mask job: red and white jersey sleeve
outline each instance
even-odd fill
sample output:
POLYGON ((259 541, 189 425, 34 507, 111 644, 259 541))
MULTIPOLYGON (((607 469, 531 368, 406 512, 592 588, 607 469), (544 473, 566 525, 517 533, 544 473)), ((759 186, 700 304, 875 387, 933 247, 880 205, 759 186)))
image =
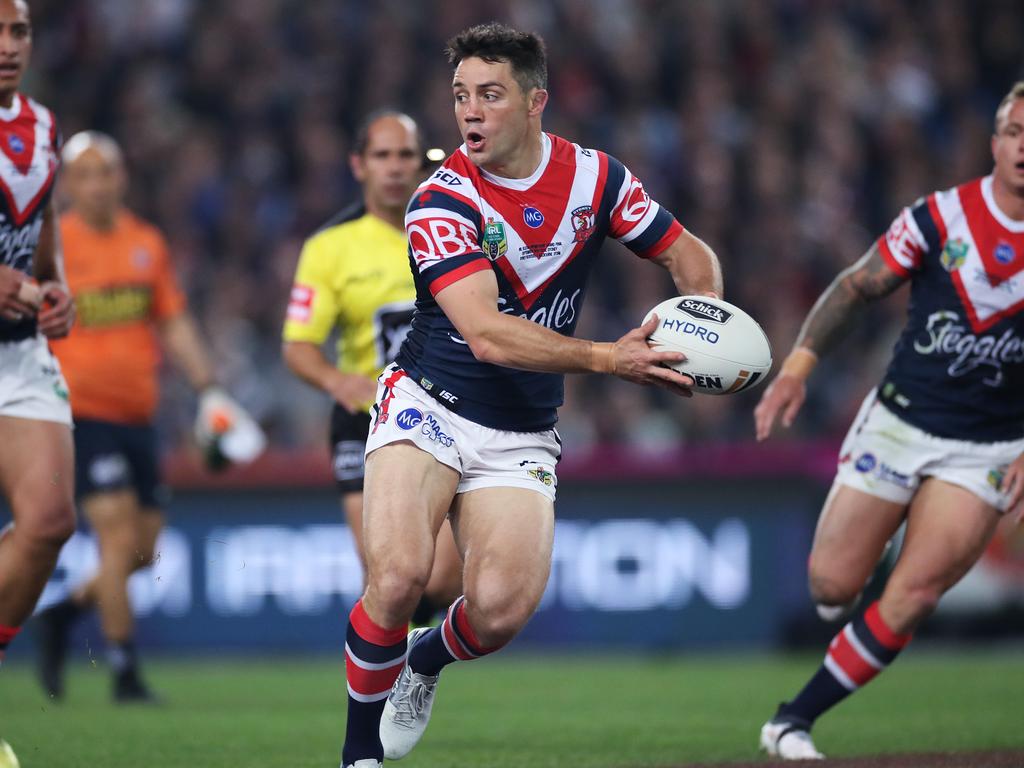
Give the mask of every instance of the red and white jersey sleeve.
POLYGON ((609 235, 627 246, 642 258, 652 258, 660 254, 679 237, 684 229, 673 216, 650 197, 640 180, 627 167, 622 166, 624 172, 610 216, 609 235))

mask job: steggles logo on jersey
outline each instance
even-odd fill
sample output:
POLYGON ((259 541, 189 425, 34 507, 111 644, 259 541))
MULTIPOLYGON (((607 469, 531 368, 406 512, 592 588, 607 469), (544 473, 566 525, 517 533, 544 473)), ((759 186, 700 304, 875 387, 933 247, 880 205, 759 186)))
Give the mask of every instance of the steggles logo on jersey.
POLYGON ((947 242, 940 256, 940 263, 947 272, 952 272, 958 270, 963 264, 968 254, 969 247, 961 238, 955 238, 947 242))
POLYGON ((15 134, 8 134, 8 145, 12 152, 16 154, 21 154, 25 149, 25 145, 22 139, 15 134))
POLYGON ((27 262, 35 251, 38 244, 42 226, 42 217, 36 217, 31 224, 17 228, 6 222, 5 217, 0 215, 0 247, 0 263, 14 267, 27 262))
POLYGON ((510 302, 504 297, 498 297, 499 311, 509 314, 517 314, 521 317, 556 331, 569 327, 573 324, 576 318, 576 302, 583 289, 578 289, 569 296, 563 296, 562 289, 556 292, 549 305, 536 307, 529 313, 525 312, 519 313, 516 308, 505 306, 510 302))
POLYGON ((508 243, 503 223, 494 221, 494 219, 489 217, 484 227, 483 240, 482 246, 484 253, 490 260, 495 261, 506 253, 508 248, 508 243))
POLYGON ((961 377, 983 366, 991 368, 991 372, 982 382, 988 386, 999 387, 1004 383, 1003 364, 1024 363, 1024 339, 1014 333, 1014 329, 1008 329, 999 337, 989 334, 978 336, 968 332, 957 313, 948 311, 937 311, 929 316, 926 327, 927 339, 913 342, 915 351, 922 355, 954 356, 947 369, 949 377, 961 377))
POLYGON ((571 222, 575 233, 574 238, 574 242, 580 243, 588 239, 594 233, 596 217, 590 204, 576 208, 572 211, 571 218, 571 222))

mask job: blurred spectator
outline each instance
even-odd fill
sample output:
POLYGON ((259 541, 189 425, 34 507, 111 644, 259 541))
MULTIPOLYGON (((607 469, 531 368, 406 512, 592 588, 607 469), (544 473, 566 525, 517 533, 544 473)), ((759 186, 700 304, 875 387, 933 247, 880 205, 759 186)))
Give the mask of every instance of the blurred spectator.
MULTIPOLYGON (((787 350, 810 303, 837 270, 857 257, 906 200, 989 170, 990 159, 980 148, 999 97, 1024 71, 1024 6, 1013 0, 955 0, 933 5, 914 0, 757 0, 642 2, 619 0, 502 0, 363 3, 353 0, 33 0, 37 39, 46 40, 26 90, 54 107, 68 134, 86 127, 108 131, 124 146, 136 183, 130 205, 168 233, 185 284, 219 355, 221 377, 263 418, 277 447, 320 446, 317 395, 291 385, 277 354, 277 340, 300 237, 355 194, 344 161, 353 118, 386 103, 409 104, 431 140, 450 151, 457 139, 450 116, 449 72, 437 54, 448 35, 470 24, 496 18, 539 30, 548 40, 554 98, 545 127, 613 152, 642 177, 653 195, 711 243, 724 262, 727 297, 750 311, 767 329, 778 355, 787 350)), ((652 449, 672 439, 750 439, 750 412, 758 394, 667 405, 656 392, 622 393, 623 384, 602 385, 571 384, 563 422, 586 441, 625 442, 652 449)), ((898 299, 880 308, 816 386, 793 434, 839 436, 890 350, 892 325, 901 312, 898 299)), ((615 339, 672 289, 611 245, 594 278, 581 332, 615 339)), ((186 438, 191 408, 171 398, 162 417, 168 445, 186 438)), ((167 395, 188 398, 187 389, 170 384, 167 395)))

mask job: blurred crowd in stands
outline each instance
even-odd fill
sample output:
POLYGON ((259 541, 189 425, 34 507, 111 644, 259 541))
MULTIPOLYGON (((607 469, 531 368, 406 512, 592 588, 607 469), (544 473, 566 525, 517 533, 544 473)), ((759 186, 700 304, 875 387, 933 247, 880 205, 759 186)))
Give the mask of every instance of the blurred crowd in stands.
MULTIPOLYGON (((302 239, 357 194, 346 157, 353 128, 369 110, 395 104, 419 118, 430 143, 451 152, 459 141, 452 110, 449 67, 442 54, 444 39, 470 24, 496 19, 542 33, 548 43, 551 99, 543 121, 547 130, 616 155, 643 180, 651 194, 715 249, 724 263, 727 297, 759 318, 772 340, 777 363, 789 351, 804 313, 836 272, 859 256, 900 210, 921 195, 988 172, 993 109, 1024 70, 1024 4, 1011 0, 372 0, 32 0, 36 50, 26 89, 57 112, 65 136, 88 127, 110 132, 125 148, 132 176, 131 206, 166 231, 184 285, 213 348, 223 380, 263 422, 277 448, 323 446, 329 404, 285 371, 278 343, 286 298, 302 239)), ((688 401, 601 377, 569 377, 560 428, 571 452, 611 441, 649 452, 692 441, 752 439, 751 411, 761 391, 728 398, 698 397, 688 401)), ((837 438, 888 359, 906 297, 901 294, 880 307, 813 376, 811 398, 792 434, 837 438)), ((637 324, 651 306, 675 292, 664 273, 610 243, 592 280, 579 334, 611 340, 637 324)), ((167 378, 161 426, 170 447, 186 441, 194 411, 186 385, 167 378)))

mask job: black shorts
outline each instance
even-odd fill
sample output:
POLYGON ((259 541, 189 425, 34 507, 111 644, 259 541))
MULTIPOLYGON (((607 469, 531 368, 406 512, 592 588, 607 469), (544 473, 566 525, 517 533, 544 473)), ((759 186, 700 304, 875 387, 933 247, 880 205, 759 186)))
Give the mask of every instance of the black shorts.
POLYGON ((332 471, 338 490, 343 493, 362 492, 365 470, 364 455, 370 424, 370 416, 368 412, 350 413, 335 402, 331 416, 330 445, 332 460, 332 471))
POLYGON ((76 495, 80 498, 94 494, 128 488, 134 490, 141 507, 158 508, 167 505, 168 491, 160 482, 156 430, 152 425, 129 425, 97 420, 76 419, 74 429, 76 480, 76 495))

